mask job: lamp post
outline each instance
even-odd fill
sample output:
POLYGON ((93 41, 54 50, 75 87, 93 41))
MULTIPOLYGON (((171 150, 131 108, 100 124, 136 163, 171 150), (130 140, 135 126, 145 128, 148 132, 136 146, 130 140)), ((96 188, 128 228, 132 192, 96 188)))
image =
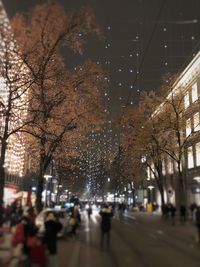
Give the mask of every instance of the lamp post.
POLYGON ((45 192, 45 209, 47 206, 47 196, 48 182, 49 179, 52 178, 52 175, 46 174, 45 173, 44 177, 46 181, 45 192))
POLYGON ((152 203, 153 197, 152 191, 154 187, 155 186, 149 185, 148 188, 150 191, 149 190, 150 194, 149 197, 150 203, 152 203))

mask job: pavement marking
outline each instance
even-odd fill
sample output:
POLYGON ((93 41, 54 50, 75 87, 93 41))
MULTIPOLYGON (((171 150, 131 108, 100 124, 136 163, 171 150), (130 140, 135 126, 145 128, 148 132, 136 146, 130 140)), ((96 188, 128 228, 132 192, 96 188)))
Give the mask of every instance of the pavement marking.
POLYGON ((163 235, 165 233, 161 230, 156 230, 156 233, 160 235, 163 235))
POLYGON ((134 220, 136 220, 136 217, 132 215, 124 214, 124 217, 126 217, 130 218, 134 220))

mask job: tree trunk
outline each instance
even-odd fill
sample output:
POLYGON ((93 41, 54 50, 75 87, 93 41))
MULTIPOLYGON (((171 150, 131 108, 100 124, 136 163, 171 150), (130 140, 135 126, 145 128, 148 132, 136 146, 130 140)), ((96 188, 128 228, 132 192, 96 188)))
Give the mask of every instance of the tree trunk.
POLYGON ((162 189, 160 190, 161 200, 161 204, 162 206, 165 205, 164 194, 164 190, 162 189))
POLYGON ((5 172, 4 167, 0 165, 0 226, 2 226, 3 220, 3 216, 4 208, 3 210, 4 198, 4 194, 5 178, 5 172))
POLYGON ((37 185, 36 200, 36 209, 39 214, 40 210, 41 212, 43 208, 42 198, 42 195, 44 183, 44 174, 42 170, 41 169, 37 178, 37 185))
POLYGON ((4 199, 4 195, 5 179, 5 170, 4 166, 5 162, 5 158, 6 144, 5 140, 2 140, 1 149, 0 166, 0 226, 2 225, 3 221, 3 216, 4 208, 3 210, 4 199))
POLYGON ((162 163, 160 160, 158 163, 157 170, 158 176, 156 180, 157 185, 160 193, 161 199, 161 206, 164 206, 165 205, 164 194, 164 187, 163 182, 164 178, 163 180, 162 167, 162 163))
POLYGON ((178 166, 179 186, 180 191, 179 198, 179 204, 181 205, 185 205, 186 207, 187 203, 187 192, 185 176, 184 176, 182 171, 181 170, 180 162, 178 162, 178 166))
POLYGON ((44 186, 44 175, 46 170, 44 166, 45 166, 45 158, 44 153, 41 153, 40 155, 40 159, 39 170, 37 180, 37 184, 36 201, 36 206, 37 212, 40 212, 43 208, 42 198, 42 194, 44 186))
POLYGON ((136 190, 132 189, 132 193, 133 207, 137 206, 136 205, 135 200, 135 191, 136 190))

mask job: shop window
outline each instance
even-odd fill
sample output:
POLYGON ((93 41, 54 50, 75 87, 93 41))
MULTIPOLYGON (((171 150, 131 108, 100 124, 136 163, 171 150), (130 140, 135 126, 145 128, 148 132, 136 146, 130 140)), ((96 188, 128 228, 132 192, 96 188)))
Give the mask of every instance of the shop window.
POLYGON ((187 150, 187 158, 188 162, 187 160, 188 164, 188 169, 195 167, 194 166, 194 161, 193 152, 193 148, 191 147, 190 146, 187 150))
POLYGON ((192 102, 195 102, 198 98, 198 94, 197 83, 195 83, 192 87, 192 102))

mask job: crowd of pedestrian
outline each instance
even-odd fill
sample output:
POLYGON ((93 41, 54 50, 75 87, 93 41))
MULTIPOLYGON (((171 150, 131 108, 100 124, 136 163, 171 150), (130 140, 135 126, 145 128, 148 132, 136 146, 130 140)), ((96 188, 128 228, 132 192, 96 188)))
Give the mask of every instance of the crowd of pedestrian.
MULTIPOLYGON (((22 207, 20 200, 16 200, 10 205, 4 206, 3 219, 2 224, 7 227, 12 236, 11 247, 12 245, 11 252, 14 256, 18 250, 18 257, 22 267, 47 267, 54 267, 58 266, 57 247, 57 235, 61 230, 63 226, 60 222, 55 213, 50 210, 46 214, 44 225, 44 232, 42 236, 39 232, 36 222, 37 213, 34 207, 22 207)), ((79 210, 77 206, 70 208, 70 217, 69 221, 70 227, 69 236, 76 237, 76 231, 81 221, 81 216, 79 210)))
MULTIPOLYGON (((53 212, 47 213, 44 224, 45 231, 43 236, 38 235, 38 229, 35 222, 36 220, 36 213, 34 207, 30 207, 27 209, 22 208, 20 202, 16 200, 9 206, 4 209, 4 214, 3 218, 4 224, 7 224, 9 229, 12 233, 12 247, 14 251, 17 247, 21 249, 21 261, 23 267, 48 267, 54 267, 58 266, 57 247, 57 234, 63 227, 53 212)), ((111 204, 110 205, 103 203, 100 209, 99 214, 101 219, 100 224, 100 249, 110 248, 110 242, 111 220, 116 212, 120 222, 123 218, 126 207, 125 203, 111 204)), ((197 229, 198 242, 200 242, 200 207, 193 202, 188 210, 184 205, 180 205, 178 213, 176 207, 171 202, 162 206, 162 218, 171 222, 172 226, 176 225, 177 219, 177 213, 180 217, 180 222, 184 225, 189 215, 197 229)), ((77 234, 77 230, 81 223, 81 216, 78 206, 73 206, 70 211, 69 225, 70 227, 69 236, 75 238, 77 234)), ((93 213, 91 203, 86 209, 89 222, 93 213)))

